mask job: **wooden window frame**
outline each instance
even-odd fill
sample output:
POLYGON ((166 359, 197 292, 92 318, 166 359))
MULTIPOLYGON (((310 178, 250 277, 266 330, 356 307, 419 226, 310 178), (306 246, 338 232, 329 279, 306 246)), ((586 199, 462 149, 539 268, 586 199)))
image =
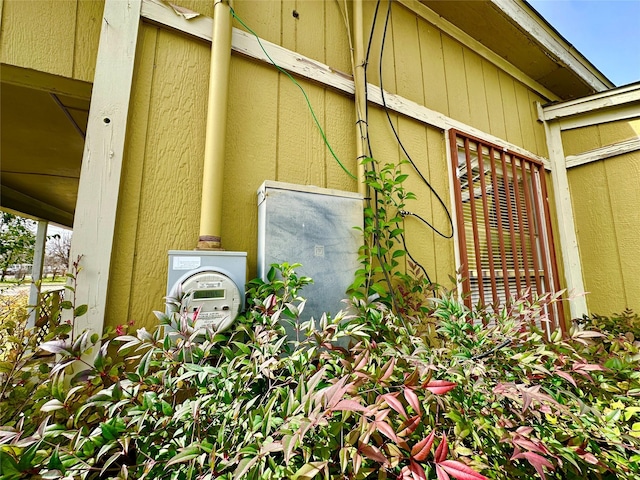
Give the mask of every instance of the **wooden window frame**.
MULTIPOLYGON (((463 291, 466 303, 470 308, 474 302, 486 305, 498 305, 514 297, 534 294, 538 296, 559 291, 560 287, 546 183, 544 164, 540 161, 452 128, 449 135, 458 242, 463 291)), ((559 327, 565 331, 564 310, 561 300, 543 305, 549 321, 539 326, 548 333, 559 327)))

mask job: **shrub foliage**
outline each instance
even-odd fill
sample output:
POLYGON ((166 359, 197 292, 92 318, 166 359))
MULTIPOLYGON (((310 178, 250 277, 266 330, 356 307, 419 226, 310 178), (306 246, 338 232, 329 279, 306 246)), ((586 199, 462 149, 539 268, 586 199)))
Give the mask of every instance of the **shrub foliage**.
MULTIPOLYGON (((76 338, 54 338, 40 346, 58 359, 47 364, 41 359, 19 364, 12 375, 5 373, 10 363, 5 361, 1 381, 0 473, 2 478, 297 479, 461 479, 557 478, 562 479, 605 478, 636 479, 640 474, 640 360, 637 317, 626 311, 628 331, 614 330, 598 316, 571 327, 568 339, 555 332, 548 341, 539 331, 520 328, 544 320, 544 301, 516 301, 499 311, 470 310, 451 293, 438 293, 425 281, 403 286, 403 312, 393 313, 384 304, 358 299, 337 317, 299 322, 305 303, 299 292, 311 279, 296 276, 294 264, 275 267, 267 282, 255 281, 249 284, 250 308, 232 329, 222 334, 195 332, 190 318, 156 312, 160 324, 154 332, 122 326, 99 343, 86 332, 76 338), (36 375, 39 382, 21 402, 13 402, 11 393, 28 375, 36 375), (283 322, 293 322, 298 338, 286 338, 283 322), (428 294, 432 297, 418 305, 415 298, 428 294)), ((36 355, 28 341, 22 356, 36 355)), ((82 306, 62 305, 82 315, 82 306)))

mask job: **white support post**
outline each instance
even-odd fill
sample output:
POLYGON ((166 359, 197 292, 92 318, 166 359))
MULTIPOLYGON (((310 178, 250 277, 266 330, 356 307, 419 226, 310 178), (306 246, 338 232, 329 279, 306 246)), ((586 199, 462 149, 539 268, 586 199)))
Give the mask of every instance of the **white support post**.
POLYGON ((48 221, 40 220, 38 223, 32 269, 32 282, 30 287, 29 300, 29 306, 32 307, 28 317, 27 328, 34 328, 38 313, 37 305, 40 297, 41 288, 40 281, 42 278, 46 240, 46 234, 48 225, 48 221))
POLYGON ((572 205, 560 127, 556 122, 544 122, 551 166, 551 172, 554 194, 556 211, 558 219, 560 244, 562 254, 565 280, 569 295, 571 299, 569 303, 571 318, 578 318, 588 314, 583 278, 572 205))
POLYGON ((141 0, 106 0, 97 59, 77 201, 70 262, 74 262, 81 255, 80 266, 82 270, 77 281, 75 296, 77 305, 87 304, 88 312, 75 320, 74 331, 75 336, 88 329, 99 333, 103 331, 109 274, 111 260, 125 139, 141 10, 141 0))

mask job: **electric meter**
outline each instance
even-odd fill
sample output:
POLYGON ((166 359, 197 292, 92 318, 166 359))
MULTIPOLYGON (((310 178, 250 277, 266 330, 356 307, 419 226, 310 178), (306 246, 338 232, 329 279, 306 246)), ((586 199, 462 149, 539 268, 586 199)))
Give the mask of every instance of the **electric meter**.
POLYGON ((168 288, 168 297, 180 299, 179 313, 187 315, 195 320, 194 329, 203 333, 207 330, 215 332, 222 332, 231 326, 241 311, 244 303, 244 279, 246 266, 246 254, 239 255, 232 252, 221 252, 213 256, 207 252, 200 252, 194 256, 194 252, 171 251, 168 288), (180 277, 176 279, 177 273, 183 273, 180 277), (216 265, 221 264, 228 268, 222 268, 216 265), (189 256, 184 255, 189 252, 189 256))

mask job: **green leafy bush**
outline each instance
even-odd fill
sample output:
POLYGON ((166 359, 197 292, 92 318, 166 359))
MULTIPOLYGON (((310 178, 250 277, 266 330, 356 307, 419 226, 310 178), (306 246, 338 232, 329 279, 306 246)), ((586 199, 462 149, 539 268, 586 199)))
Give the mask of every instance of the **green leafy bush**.
POLYGON ((15 427, 34 416, 38 415, 39 408, 38 399, 43 392, 37 388, 48 378, 50 369, 38 348, 40 341, 64 337, 71 329, 70 324, 61 324, 56 317, 49 325, 49 332, 44 337, 40 332, 40 327, 27 328, 27 319, 31 309, 28 305, 28 296, 26 292, 0 293, 0 425, 15 427))
POLYGON ((640 475, 640 420, 637 342, 615 349, 605 333, 574 326, 566 339, 556 332, 548 342, 539 331, 523 331, 521 327, 544 321, 544 298, 534 303, 518 300, 499 312, 470 310, 452 294, 429 291, 433 296, 418 305, 412 295, 422 293, 425 285, 407 284, 404 308, 415 313, 401 319, 384 304, 356 298, 347 313, 305 322, 299 320, 305 304, 299 290, 311 280, 294 274, 297 266, 284 264, 271 271, 267 282, 255 281, 249 284, 250 307, 233 328, 221 334, 194 332, 192 319, 157 312, 160 327, 152 333, 142 329, 130 335, 122 325, 116 338, 104 338, 91 362, 82 356, 97 340, 86 333, 75 339, 49 341, 42 348, 59 356, 45 381, 39 386, 29 415, 19 424, 10 422, 0 429, 0 456, 3 478, 303 479, 426 478, 473 480, 541 477, 562 479, 605 478, 635 479, 640 475), (293 322, 297 338, 287 338, 282 322, 293 322), (425 336, 425 322, 435 331, 425 336), (622 363, 605 366, 614 357, 622 363))

